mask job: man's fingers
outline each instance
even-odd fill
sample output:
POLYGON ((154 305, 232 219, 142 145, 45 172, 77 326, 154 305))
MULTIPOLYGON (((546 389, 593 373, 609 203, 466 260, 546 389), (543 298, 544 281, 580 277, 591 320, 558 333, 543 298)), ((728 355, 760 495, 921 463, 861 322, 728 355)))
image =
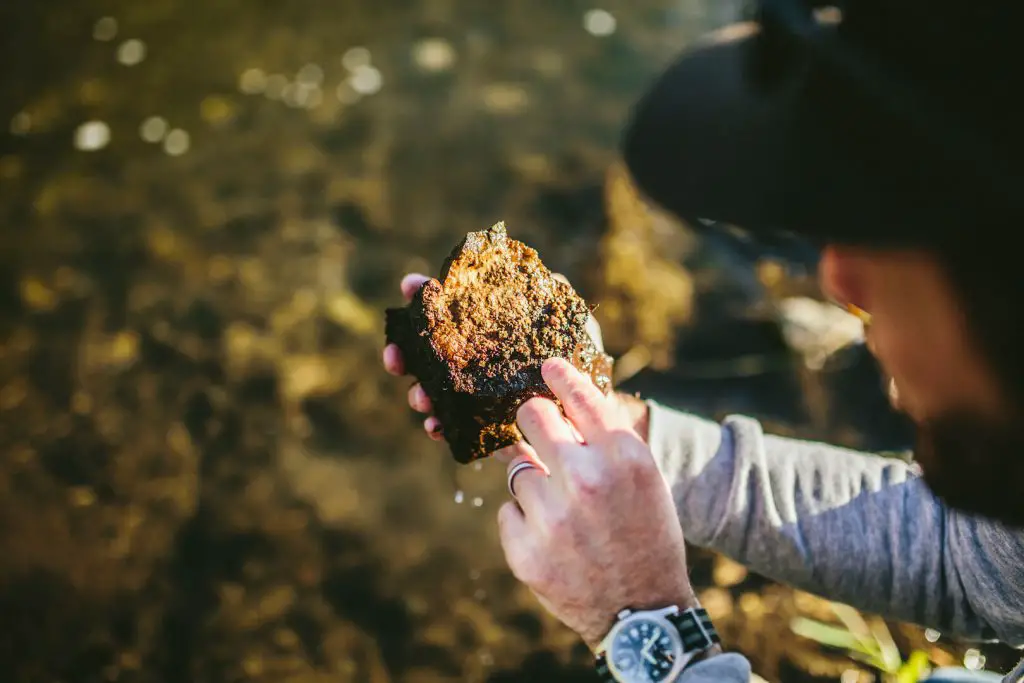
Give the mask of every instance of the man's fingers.
MULTIPOLYGON (((524 436, 533 448, 544 457, 554 449, 566 445, 576 445, 578 441, 572 430, 563 417, 555 403, 545 398, 535 397, 525 402, 517 411, 517 425, 524 436)), ((548 462, 549 466, 553 463, 548 462)))
POLYGON ((384 348, 383 355, 383 364, 387 372, 393 375, 400 376, 405 374, 405 367, 402 355, 397 345, 393 344, 389 344, 384 348))
POLYGON ((413 297, 423 284, 430 279, 428 276, 416 273, 411 273, 404 276, 400 284, 402 294, 406 301, 411 301, 413 297))
POLYGON ((440 421, 436 417, 430 416, 424 422, 424 428, 430 438, 436 441, 441 441, 443 438, 443 427, 440 421))
POLYGON ((413 410, 423 413, 430 413, 432 410, 432 404, 421 384, 417 383, 412 386, 408 392, 408 403, 413 410))
POLYGON ((495 451, 493 454, 496 459, 501 462, 507 464, 518 458, 526 458, 531 460, 535 464, 546 474, 550 474, 549 468, 542 462, 534 449, 525 441, 519 441, 514 444, 495 451))
POLYGON ((547 487, 551 484, 548 480, 549 473, 538 466, 535 454, 519 456, 509 463, 506 473, 509 478, 510 493, 517 500, 527 519, 534 515, 540 515, 548 494, 547 487))
POLYGON ((546 383, 562 404, 566 415, 587 443, 595 443, 610 429, 614 427, 614 416, 605 397, 589 378, 585 376, 567 361, 560 358, 550 358, 542 365, 542 374, 546 383))
POLYGON ((514 576, 522 582, 527 583, 532 580, 531 569, 535 570, 535 563, 531 557, 531 531, 523 512, 514 501, 508 501, 502 505, 498 513, 498 524, 499 536, 506 560, 514 576))

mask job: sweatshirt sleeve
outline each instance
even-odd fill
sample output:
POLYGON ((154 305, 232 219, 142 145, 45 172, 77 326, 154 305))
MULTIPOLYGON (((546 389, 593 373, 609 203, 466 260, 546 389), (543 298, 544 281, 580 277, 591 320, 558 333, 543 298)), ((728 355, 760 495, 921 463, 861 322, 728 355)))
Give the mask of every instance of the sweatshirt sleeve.
POLYGON ((749 683, 751 679, 751 668, 748 661, 743 656, 736 653, 724 653, 693 664, 685 669, 678 679, 678 683, 749 683))
POLYGON ((650 402, 649 442, 656 460, 673 493, 685 535, 692 544, 719 551, 763 575, 862 610, 922 625, 973 640, 998 639, 1015 646, 1024 645, 1024 532, 947 508, 926 486, 911 464, 833 446, 767 435, 756 420, 735 415, 716 423, 650 402))

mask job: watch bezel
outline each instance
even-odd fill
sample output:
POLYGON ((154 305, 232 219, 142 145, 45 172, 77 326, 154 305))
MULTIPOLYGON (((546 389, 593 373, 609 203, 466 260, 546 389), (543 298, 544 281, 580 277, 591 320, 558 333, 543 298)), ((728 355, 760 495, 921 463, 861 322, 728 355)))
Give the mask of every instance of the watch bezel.
POLYGON ((605 650, 605 664, 616 680, 629 683, 630 679, 626 678, 628 674, 619 670, 615 661, 615 655, 617 644, 617 639, 621 632, 640 621, 654 623, 661 626, 672 642, 672 646, 675 659, 672 669, 667 674, 666 681, 674 681, 695 653, 685 651, 682 639, 677 626, 672 623, 664 613, 638 611, 630 614, 617 622, 609 633, 607 640, 608 646, 605 650))

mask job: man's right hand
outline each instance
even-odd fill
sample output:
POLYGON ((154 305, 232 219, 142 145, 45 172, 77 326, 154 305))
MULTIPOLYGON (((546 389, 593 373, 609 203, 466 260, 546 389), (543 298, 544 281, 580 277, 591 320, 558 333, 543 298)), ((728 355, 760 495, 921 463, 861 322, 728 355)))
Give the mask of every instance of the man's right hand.
MULTIPOLYGON (((412 409, 427 416, 424 421, 423 426, 428 436, 435 441, 442 441, 443 427, 438 419, 432 415, 432 406, 429 398, 419 383, 415 383, 408 391, 408 403, 412 409)), ((646 404, 642 400, 630 395, 615 393, 620 410, 624 411, 637 432, 646 442, 648 432, 646 404)), ((403 376, 407 374, 401 352, 396 344, 388 344, 383 351, 383 363, 387 372, 396 376, 403 376)), ((410 273, 403 277, 400 284, 401 293, 406 303, 410 302, 415 294, 430 277, 416 273, 410 273)), ((599 346, 603 346, 600 328, 592 316, 590 322, 592 335, 599 346)), ((555 277, 564 278, 556 273, 555 277)))

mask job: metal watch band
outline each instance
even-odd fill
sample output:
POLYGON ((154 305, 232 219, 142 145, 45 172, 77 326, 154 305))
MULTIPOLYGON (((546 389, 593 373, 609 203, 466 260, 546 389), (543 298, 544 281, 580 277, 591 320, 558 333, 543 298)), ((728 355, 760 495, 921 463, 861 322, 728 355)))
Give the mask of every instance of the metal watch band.
MULTIPOLYGON (((708 614, 705 609, 698 607, 688 609, 666 617, 678 630, 685 652, 703 652, 720 643, 720 638, 708 614)), ((601 683, 617 683, 607 663, 606 655, 603 653, 596 658, 596 672, 601 683)))

